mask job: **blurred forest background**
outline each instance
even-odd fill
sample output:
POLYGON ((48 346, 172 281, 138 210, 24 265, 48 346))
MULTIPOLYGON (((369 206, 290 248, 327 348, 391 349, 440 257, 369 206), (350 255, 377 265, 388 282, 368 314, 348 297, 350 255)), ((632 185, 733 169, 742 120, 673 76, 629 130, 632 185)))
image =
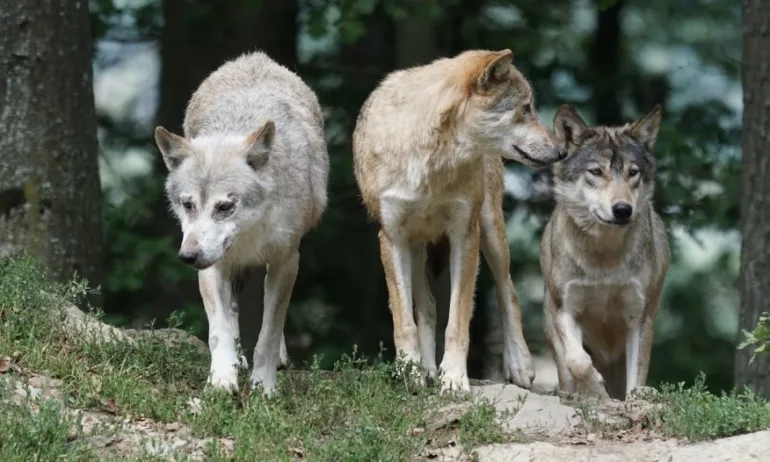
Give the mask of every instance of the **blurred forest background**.
MULTIPOLYGON (((200 82, 224 61, 258 47, 301 76, 315 89, 325 110, 331 169, 329 207, 320 225, 303 243, 299 274, 285 331, 290 355, 296 365, 320 353, 325 367, 356 345, 361 352, 374 356, 382 343, 392 356, 392 325, 374 225, 367 220, 352 173, 350 138, 358 111, 366 96, 388 72, 475 48, 514 50, 514 63, 535 87, 538 111, 549 127, 558 105, 571 102, 589 123, 618 124, 633 120, 661 101, 666 113, 656 149, 659 162, 656 205, 669 226, 673 257, 656 326, 650 383, 691 381, 703 370, 713 391, 732 387, 739 317, 741 123, 743 107, 741 79, 741 3, 728 0, 347 0, 91 0, 90 11, 94 94, 102 200, 92 208, 102 215, 101 232, 78 238, 95 253, 96 264, 79 272, 102 286, 100 303, 110 323, 141 328, 155 318, 160 327, 173 311, 184 327, 206 340, 206 324, 195 273, 176 259, 181 233, 168 211, 163 191, 166 170, 151 137, 156 124, 180 133, 186 102, 200 82)), ((507 163, 505 208, 511 251, 511 273, 521 299, 526 338, 534 355, 548 355, 541 326, 543 285, 538 266, 539 237, 551 206, 547 174, 507 163)), ((502 347, 494 289, 488 269, 482 263, 468 372, 475 377, 499 377, 502 347)), ((253 349, 260 322, 261 279, 256 275, 245 295, 255 310, 241 309, 244 348, 253 349)), ((448 273, 433 278, 434 293, 445 321, 449 294, 448 273)), ((0 197, 1 212, 11 217, 18 188, 0 197)), ((14 247, 0 236, 0 253, 10 253, 14 247)), ((69 115, 92 117, 81 107, 69 115)))

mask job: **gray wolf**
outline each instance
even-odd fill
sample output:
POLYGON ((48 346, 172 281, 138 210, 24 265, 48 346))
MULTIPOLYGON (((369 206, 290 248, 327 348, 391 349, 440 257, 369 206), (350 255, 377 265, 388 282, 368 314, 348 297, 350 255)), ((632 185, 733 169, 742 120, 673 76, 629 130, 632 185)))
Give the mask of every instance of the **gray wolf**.
POLYGON ((546 337, 556 362, 561 391, 595 397, 624 399, 631 392, 645 385, 651 353, 654 317, 658 309, 670 258, 667 234, 661 218, 653 209, 655 162, 653 151, 662 116, 660 104, 637 121, 618 127, 587 127, 573 107, 565 105, 555 115, 554 132, 569 154, 567 159, 553 166, 555 209, 542 235, 540 263, 545 282, 544 323, 546 337))
POLYGON ((379 239, 394 326, 394 342, 398 356, 421 365, 425 374, 413 378, 422 384, 437 377, 435 344, 436 308, 426 275, 427 246, 449 240, 451 293, 444 354, 441 364, 441 390, 468 391, 467 361, 469 336, 480 246, 494 276, 505 333, 504 363, 506 379, 529 389, 535 376, 532 359, 523 336, 518 298, 509 274, 509 251, 502 213, 503 167, 501 156, 539 169, 564 157, 552 133, 544 126, 536 113, 532 88, 523 75, 512 65, 512 51, 471 50, 424 65, 390 73, 371 94, 361 109, 353 135, 354 171, 365 207, 380 226, 379 239))
POLYGON ((247 366, 237 353, 239 333, 236 289, 246 268, 254 266, 266 266, 263 324, 255 350, 251 384, 263 386, 264 393, 271 394, 275 390, 277 365, 288 362, 283 333, 289 302, 298 271, 300 240, 317 223, 326 207, 329 164, 324 135, 324 121, 316 95, 298 76, 261 52, 252 52, 225 63, 204 80, 189 100, 184 121, 184 137, 173 134, 162 127, 156 127, 155 138, 169 172, 165 189, 172 211, 181 223, 183 239, 179 252, 180 259, 198 270, 200 292, 208 318, 211 365, 209 383, 214 387, 237 393, 237 368, 247 366))

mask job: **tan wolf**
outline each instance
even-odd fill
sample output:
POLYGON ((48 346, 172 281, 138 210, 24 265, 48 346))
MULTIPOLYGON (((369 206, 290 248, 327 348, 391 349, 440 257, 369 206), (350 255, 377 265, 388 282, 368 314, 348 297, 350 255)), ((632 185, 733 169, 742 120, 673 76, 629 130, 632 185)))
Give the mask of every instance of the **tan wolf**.
MULTIPOLYGON (((367 211, 380 224, 379 239, 394 326, 394 341, 398 355, 422 365, 430 380, 437 376, 435 344, 436 306, 428 285, 426 270, 426 246, 448 238, 451 287, 449 314, 441 372, 442 390, 468 391, 467 362, 469 335, 480 247, 495 279, 505 336, 504 361, 506 379, 529 389, 534 378, 533 362, 522 332, 518 298, 509 274, 509 250, 502 213, 503 177, 502 156, 532 167, 544 167, 564 157, 553 135, 543 124, 536 113, 531 85, 512 64, 512 51, 471 50, 421 66, 392 72, 374 90, 361 109, 353 136, 355 176, 367 211)), ((422 373, 417 382, 425 383, 422 373)))
POLYGON ((566 105, 560 108, 554 119, 554 132, 569 154, 567 159, 553 166, 556 207, 542 235, 540 261, 545 283, 544 320, 546 337, 556 362, 561 391, 596 397, 624 399, 633 390, 644 387, 648 371, 653 337, 653 321, 658 308, 670 258, 669 244, 664 224, 652 206, 655 172, 653 150, 662 116, 660 104, 639 120, 621 127, 587 127, 573 107, 566 105))
POLYGON ((208 318, 211 359, 210 384, 234 393, 238 389, 237 368, 246 364, 237 354, 239 338, 237 292, 248 266, 265 266, 263 323, 254 354, 252 385, 260 384, 267 395, 275 390, 277 364, 289 362, 282 333, 299 263, 299 245, 302 238, 319 220, 327 204, 328 155, 325 142, 323 117, 316 95, 298 76, 258 51, 227 62, 205 79, 192 96, 186 111, 183 138, 160 127, 156 127, 155 138, 169 172, 166 182, 166 192, 173 212, 181 222, 183 238, 178 258, 198 269, 200 291, 208 318))

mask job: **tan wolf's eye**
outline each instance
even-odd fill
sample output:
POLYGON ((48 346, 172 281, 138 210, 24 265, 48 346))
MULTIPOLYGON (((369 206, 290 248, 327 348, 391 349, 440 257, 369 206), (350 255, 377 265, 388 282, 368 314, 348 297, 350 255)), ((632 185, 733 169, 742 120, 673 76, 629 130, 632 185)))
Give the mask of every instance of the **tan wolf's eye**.
POLYGON ((639 173, 639 169, 633 168, 629 170, 629 176, 633 178, 634 177, 636 177, 639 173))
POLYGON ((595 176, 601 176, 602 174, 602 170, 599 168, 593 168, 588 170, 589 173, 595 176))
POLYGON ((525 104, 522 109, 524 114, 527 115, 531 114, 532 110, 532 105, 530 104, 525 104))

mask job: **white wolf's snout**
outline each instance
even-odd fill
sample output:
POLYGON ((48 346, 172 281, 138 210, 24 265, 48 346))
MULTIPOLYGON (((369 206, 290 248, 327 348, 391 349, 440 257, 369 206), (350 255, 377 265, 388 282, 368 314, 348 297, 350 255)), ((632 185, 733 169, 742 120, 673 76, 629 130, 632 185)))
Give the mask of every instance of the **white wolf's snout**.
POLYGON ((183 262, 190 265, 199 270, 205 269, 213 265, 223 257, 232 245, 234 241, 234 230, 231 230, 229 226, 219 225, 213 225, 204 230, 191 230, 185 234, 178 255, 179 259, 183 262))

